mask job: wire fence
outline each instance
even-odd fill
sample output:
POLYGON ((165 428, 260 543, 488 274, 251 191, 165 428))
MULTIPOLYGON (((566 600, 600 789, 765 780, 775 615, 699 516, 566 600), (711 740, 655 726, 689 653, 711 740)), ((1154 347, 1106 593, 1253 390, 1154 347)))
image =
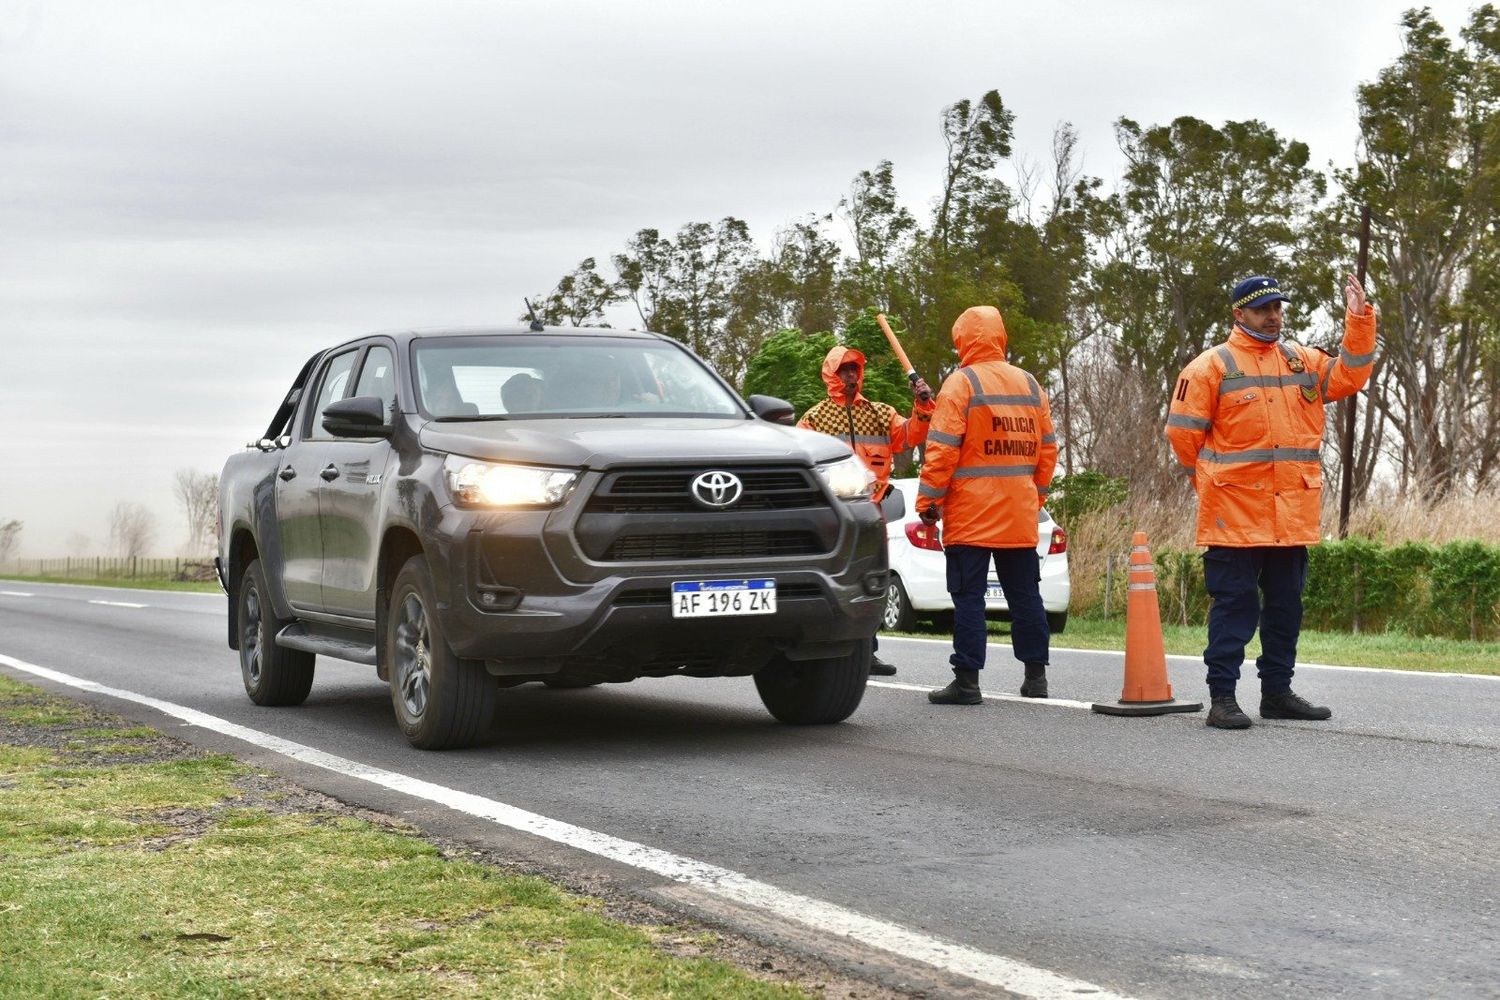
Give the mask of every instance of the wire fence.
POLYGON ((17 575, 29 577, 53 577, 69 579, 126 580, 212 581, 216 578, 211 560, 179 557, 161 558, 85 556, 42 559, 16 559, 4 567, 17 575))

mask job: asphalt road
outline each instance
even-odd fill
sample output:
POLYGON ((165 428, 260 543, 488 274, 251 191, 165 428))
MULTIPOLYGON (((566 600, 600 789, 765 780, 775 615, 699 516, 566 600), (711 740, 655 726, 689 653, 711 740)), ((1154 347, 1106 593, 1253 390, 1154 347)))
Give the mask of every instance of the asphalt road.
MULTIPOLYGON (((809 901, 1066 978, 1060 987, 1024 977, 1006 981, 1022 995, 1077 995, 1091 987, 1128 997, 1500 997, 1500 679, 1312 667, 1298 671, 1298 691, 1335 709, 1330 723, 1268 722, 1236 734, 1205 729, 1202 714, 1135 719, 1100 716, 1075 703, 1119 697, 1120 654, 1054 651, 1051 704, 1013 699, 1021 673, 1007 646, 992 645, 985 691, 1002 695, 976 708, 930 707, 921 691, 947 681, 946 642, 882 639, 882 654, 901 668, 891 683, 873 682, 858 713, 842 726, 794 729, 771 721, 748 679, 653 680, 567 692, 530 685, 504 692, 488 743, 468 751, 433 754, 409 749, 394 724, 386 688, 368 667, 320 658, 312 697, 298 709, 258 709, 243 694, 220 596, 0 582, 0 656, 183 706, 348 759, 729 870, 809 901)), ((42 684, 158 725, 184 738, 224 749, 360 804, 403 814, 424 826, 519 852, 554 868, 572 867, 642 884, 642 890, 878 977, 941 995, 993 995, 1000 991, 871 945, 806 928, 453 810, 285 757, 131 703, 42 684)), ((1168 674, 1179 698, 1204 698, 1201 665, 1173 657, 1168 674)), ((36 675, 0 660, 0 671, 37 684, 36 675)), ((1254 714, 1253 670, 1241 701, 1254 714)))

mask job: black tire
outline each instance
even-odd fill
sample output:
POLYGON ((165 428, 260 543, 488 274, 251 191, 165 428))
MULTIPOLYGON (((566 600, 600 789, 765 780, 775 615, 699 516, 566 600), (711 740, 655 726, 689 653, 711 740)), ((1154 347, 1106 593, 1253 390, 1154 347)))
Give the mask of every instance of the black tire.
POLYGON ((314 679, 315 653, 278 647, 274 640, 276 634, 290 622, 277 617, 270 600, 263 568, 259 560, 252 560, 241 575, 236 604, 236 625, 239 637, 239 656, 243 683, 248 696, 255 704, 263 706, 288 706, 301 704, 307 698, 314 679))
POLYGON ((1068 618, 1068 611, 1060 612, 1047 612, 1046 617, 1050 634, 1058 634, 1065 631, 1068 618))
POLYGON ((914 630, 916 623, 916 613, 898 576, 893 573, 888 576, 885 607, 882 620, 881 631, 892 631, 909 632, 914 630))
POLYGON ((433 750, 461 748, 478 742, 486 733, 493 718, 499 684, 485 670, 482 661, 459 658, 446 641, 436 610, 438 606, 430 571, 423 556, 414 556, 405 563, 393 583, 386 619, 386 650, 391 696, 397 722, 412 747, 433 750))
POLYGON ((841 657, 795 662, 778 655, 755 675, 756 686, 765 707, 780 722, 799 725, 830 724, 844 721, 856 710, 862 699, 868 679, 872 650, 870 642, 860 641, 849 655, 841 657))

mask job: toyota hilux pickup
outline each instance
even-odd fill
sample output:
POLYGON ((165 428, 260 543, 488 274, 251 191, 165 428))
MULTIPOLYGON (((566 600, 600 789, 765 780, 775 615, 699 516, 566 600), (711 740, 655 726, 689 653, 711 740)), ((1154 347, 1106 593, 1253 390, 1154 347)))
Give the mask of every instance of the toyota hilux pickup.
POLYGON ((308 698, 319 654, 370 665, 388 685, 396 719, 411 745, 431 750, 471 745, 488 734, 501 688, 532 682, 567 688, 663 676, 751 676, 769 713, 788 724, 835 723, 853 714, 862 697, 888 582, 885 532, 868 471, 837 438, 791 427, 790 404, 766 395, 743 399, 705 362, 672 338, 634 331, 531 329, 380 333, 319 352, 305 363, 262 437, 228 460, 221 476, 218 572, 228 598, 228 644, 238 651, 244 690, 259 705, 296 705, 308 698))

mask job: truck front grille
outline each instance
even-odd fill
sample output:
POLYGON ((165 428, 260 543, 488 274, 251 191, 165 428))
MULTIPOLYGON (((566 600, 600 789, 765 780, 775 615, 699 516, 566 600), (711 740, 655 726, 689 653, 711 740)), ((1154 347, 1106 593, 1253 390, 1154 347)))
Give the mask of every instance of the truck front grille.
POLYGON ((836 549, 841 529, 840 512, 832 506, 812 471, 794 466, 705 465, 682 468, 642 468, 617 470, 605 474, 585 503, 574 529, 579 545, 589 559, 608 563, 683 562, 825 555, 836 549), (741 500, 728 509, 710 509, 695 501, 689 489, 696 475, 710 471, 732 472, 744 485, 741 500))
POLYGON ((724 531, 692 535, 664 533, 627 535, 617 538, 606 550, 603 560, 615 562, 662 560, 747 558, 817 554, 821 551, 816 534, 805 531, 724 531))
MULTIPOLYGON (((588 502, 585 513, 665 512, 701 514, 717 513, 697 504, 689 493, 692 479, 705 469, 694 468, 686 470, 625 471, 608 474, 588 502)), ((743 484, 744 494, 733 510, 747 511, 807 509, 827 506, 825 495, 807 470, 796 468, 741 468, 726 466, 721 468, 738 476, 743 484)))

